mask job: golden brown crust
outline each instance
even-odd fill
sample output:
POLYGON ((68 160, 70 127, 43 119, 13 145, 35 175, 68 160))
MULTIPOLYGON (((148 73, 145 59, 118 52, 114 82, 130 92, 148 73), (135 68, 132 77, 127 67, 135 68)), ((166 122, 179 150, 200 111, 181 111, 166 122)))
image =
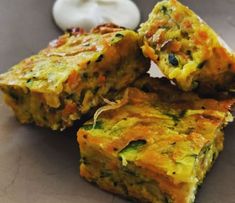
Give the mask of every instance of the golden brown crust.
POLYGON ((91 120, 78 131, 78 141, 80 145, 81 155, 86 161, 81 163, 81 175, 90 181, 94 181, 102 188, 109 191, 130 196, 139 199, 145 199, 151 202, 164 202, 168 199, 175 203, 186 203, 194 201, 194 194, 198 184, 202 182, 205 175, 212 165, 214 160, 223 147, 223 135, 221 130, 232 118, 229 111, 235 100, 229 100, 219 101, 212 99, 203 99, 192 93, 186 93, 181 91, 171 84, 165 79, 152 79, 146 76, 135 83, 132 87, 127 89, 124 95, 128 95, 128 103, 124 102, 119 102, 120 106, 111 102, 114 108, 107 108, 99 116, 94 126, 91 120), (142 182, 141 187, 135 182, 142 182), (114 182, 118 182, 117 186, 113 186, 114 182), (151 193, 152 189, 158 193, 151 193))
POLYGON ((108 33, 117 32, 121 30, 126 29, 124 28, 119 26, 112 23, 105 23, 107 24, 103 24, 96 27, 91 30, 91 33, 97 33, 104 34, 108 33))
POLYGON ((70 126, 83 115, 96 108, 103 103, 102 97, 110 98, 114 94, 131 83, 148 69, 149 65, 149 60, 144 57, 138 45, 139 41, 139 37, 137 33, 131 30, 119 28, 110 24, 100 26, 90 33, 86 33, 81 29, 72 29, 70 33, 66 33, 50 43, 48 47, 37 54, 22 61, 11 69, 6 73, 0 75, 0 88, 4 91, 7 103, 11 106, 22 123, 29 122, 34 122, 40 126, 46 126, 55 129, 63 129, 70 126))
POLYGON ((194 90, 205 95, 211 95, 220 90, 227 90, 235 77, 235 56, 221 41, 219 37, 208 25, 186 6, 175 0, 165 0, 158 3, 150 14, 148 21, 142 24, 139 33, 142 38, 142 49, 145 55, 154 61, 168 79, 173 81, 178 87, 185 91, 189 91, 194 90))

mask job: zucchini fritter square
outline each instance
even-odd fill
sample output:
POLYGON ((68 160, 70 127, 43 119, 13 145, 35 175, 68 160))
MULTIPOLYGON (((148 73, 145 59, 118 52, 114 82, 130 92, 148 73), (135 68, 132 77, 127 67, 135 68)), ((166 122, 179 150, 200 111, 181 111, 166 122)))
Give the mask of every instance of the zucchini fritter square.
POLYGON ((125 91, 125 95, 128 95, 128 102, 118 102, 115 104, 111 102, 108 106, 102 107, 105 111, 98 118, 94 126, 92 121, 85 124, 78 132, 78 141, 80 146, 81 156, 80 175, 89 181, 95 183, 103 189, 122 196, 138 200, 140 202, 165 203, 165 202, 184 203, 190 203, 194 201, 196 192, 198 185, 202 183, 206 173, 210 168, 223 147, 223 134, 222 129, 229 122, 233 120, 229 110, 234 100, 217 101, 212 99, 202 99, 192 93, 185 93, 179 90, 164 79, 154 79, 146 78, 138 81, 135 86, 139 88, 129 88, 125 91), (122 103, 123 106, 116 105, 122 103))
POLYGON ((196 90, 202 94, 206 94, 226 89, 228 89, 230 84, 234 79, 235 67, 235 59, 234 55, 228 47, 224 44, 219 36, 204 22, 192 11, 187 7, 183 5, 176 0, 164 0, 157 4, 149 16, 149 18, 146 22, 142 24, 139 33, 143 41, 142 47, 144 54, 155 62, 166 77, 176 83, 184 91, 196 90))
POLYGON ((48 47, 37 54, 24 60, 14 67, 8 72, 0 75, 0 88, 4 92, 6 103, 11 106, 20 122, 25 123, 29 123, 33 122, 40 126, 53 128, 53 130, 62 129, 70 126, 83 115, 89 113, 92 109, 96 109, 102 102, 104 97, 109 98, 118 91, 127 86, 143 73, 147 72, 149 65, 149 60, 144 57, 139 46, 139 38, 137 33, 131 30, 121 28, 111 24, 96 27, 91 33, 85 33, 81 30, 75 29, 70 33, 65 34, 54 41, 48 47))

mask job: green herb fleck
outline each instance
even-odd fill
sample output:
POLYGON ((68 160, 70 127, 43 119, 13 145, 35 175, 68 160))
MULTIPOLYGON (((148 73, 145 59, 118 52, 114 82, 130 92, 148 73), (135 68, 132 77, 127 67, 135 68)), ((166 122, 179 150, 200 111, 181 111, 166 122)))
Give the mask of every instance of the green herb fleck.
POLYGON ((218 155, 215 151, 213 154, 212 162, 214 162, 216 159, 218 155))
POLYGON ((137 153, 141 148, 142 147, 147 143, 146 140, 134 140, 136 141, 131 141, 124 149, 119 152, 119 157, 122 162, 123 167, 124 166, 127 166, 129 160, 130 161, 135 160, 137 155, 137 153))
POLYGON ((94 93, 92 94, 96 94, 98 91, 100 87, 98 86, 96 86, 93 90, 92 92, 94 93))
POLYGON ((190 60, 193 60, 193 58, 191 50, 187 50, 186 53, 190 60))
POLYGON ((120 33, 117 33, 115 36, 115 37, 122 38, 124 37, 124 35, 120 33))
POLYGON ((102 53, 100 56, 99 54, 99 56, 96 60, 95 62, 101 62, 103 60, 104 56, 102 53))
POLYGON ((90 43, 84 43, 83 46, 87 46, 86 47, 90 46, 90 43))
POLYGON ((183 38, 188 39, 189 39, 189 33, 184 31, 181 31, 181 34, 183 38))
POLYGON ((162 6, 161 11, 162 13, 167 14, 168 9, 167 8, 166 6, 162 6))
POLYGON ((175 67, 177 67, 179 64, 178 60, 174 54, 172 53, 171 52, 168 56, 168 59, 169 63, 175 67))
POLYGON ((33 82, 33 80, 32 79, 28 79, 26 82, 27 84, 27 86, 32 86, 33 82))
POLYGON ((183 110, 177 114, 167 113, 163 113, 166 115, 170 117, 170 119, 171 117, 173 121, 177 124, 180 120, 180 119, 184 117, 187 112, 187 110, 183 110))
POLYGON ((124 35, 120 33, 119 33, 115 34, 116 35, 112 38, 111 42, 111 45, 113 45, 117 43, 123 39, 124 37, 124 35))
POLYGON ((172 203, 173 202, 170 197, 165 197, 165 203, 172 203))
POLYGON ((182 110, 179 114, 179 118, 183 118, 186 114, 187 112, 186 108, 185 110, 182 110))
POLYGON ((194 90, 198 88, 200 83, 197 81, 193 81, 192 84, 192 89, 194 90))
POLYGON ((85 157, 81 157, 80 162, 82 164, 87 165, 88 163, 87 158, 85 157))
POLYGON ((124 153, 130 150, 138 150, 138 148, 139 148, 146 144, 147 143, 146 140, 138 140, 136 141, 132 141, 119 153, 124 153))
POLYGON ((198 64, 197 68, 200 69, 201 69, 206 65, 208 61, 206 60, 198 64))
POLYGON ((165 113, 165 115, 166 115, 171 118, 173 118, 171 119, 175 122, 179 122, 179 118, 180 120, 179 116, 178 116, 174 114, 169 113, 165 113))
POLYGON ((86 72, 82 74, 82 80, 87 81, 88 77, 88 72, 87 74, 86 72))

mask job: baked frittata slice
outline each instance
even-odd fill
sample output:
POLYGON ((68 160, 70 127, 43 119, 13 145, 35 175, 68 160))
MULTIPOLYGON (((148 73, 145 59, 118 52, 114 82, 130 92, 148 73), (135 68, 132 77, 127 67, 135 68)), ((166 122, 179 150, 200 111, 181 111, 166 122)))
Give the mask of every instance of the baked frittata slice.
POLYGON ((202 94, 206 94, 226 89, 234 79, 235 65, 235 56, 214 31, 192 11, 187 7, 183 5, 176 0, 164 0, 157 4, 149 16, 149 20, 142 24, 139 33, 143 41, 142 49, 145 55, 153 60, 167 78, 173 81, 184 91, 196 90, 202 94))
POLYGON ((40 126, 49 127, 54 130, 63 129, 72 125, 74 121, 80 119, 82 115, 89 113, 92 109, 96 109, 102 102, 104 97, 109 98, 119 90, 127 86, 148 69, 149 65, 149 60, 144 57, 139 46, 139 38, 136 32, 109 24, 96 27, 91 33, 85 33, 81 30, 75 29, 70 33, 65 34, 54 41, 48 47, 37 54, 24 60, 15 66, 8 72, 0 75, 0 88, 4 93, 6 102, 14 111, 20 122, 25 123, 29 123, 33 122, 40 126))
POLYGON ((222 130, 232 118, 229 109, 234 101, 230 100, 222 101, 218 101, 211 99, 201 99, 196 95, 189 93, 182 93, 165 80, 151 79, 147 78, 147 80, 143 79, 137 82, 136 86, 144 90, 144 91, 137 88, 128 88, 125 92, 123 99, 115 103, 106 101, 110 104, 101 108, 94 122, 92 121, 86 123, 78 132, 78 140, 80 147, 81 160, 80 171, 81 176, 91 182, 95 183, 103 189, 140 202, 163 203, 189 203, 194 202, 196 190, 199 184, 201 184, 206 173, 210 168, 223 147, 223 134, 222 130))

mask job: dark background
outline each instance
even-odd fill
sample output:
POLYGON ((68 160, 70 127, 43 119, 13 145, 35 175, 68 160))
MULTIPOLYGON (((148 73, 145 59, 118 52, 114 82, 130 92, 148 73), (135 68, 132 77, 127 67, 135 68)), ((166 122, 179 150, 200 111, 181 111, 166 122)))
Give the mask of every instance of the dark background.
MULTIPOLYGON (((79 163, 79 155, 75 135, 76 129, 72 129, 68 130, 63 133, 57 133, 31 126, 23 126, 16 122, 11 111, 6 108, 0 98, 0 202, 3 203, 51 203, 55 202, 60 203, 64 202, 95 203, 124 203, 125 201, 101 191, 80 179, 78 171, 79 163)), ((0 0, 0 72, 3 72, 20 60, 35 53, 46 46, 48 42, 57 37, 61 32, 54 24, 51 15, 51 10, 54 0, 0 0)), ((209 174, 198 194, 196 202, 201 203, 235 203, 235 124, 231 124, 226 130, 225 148, 212 170, 209 174)), ((188 5, 216 30, 229 45, 233 49, 235 49, 235 0, 184 0, 182 2, 188 5)), ((142 12, 142 19, 145 20, 148 14, 157 1, 151 0, 135 0, 142 12)))

